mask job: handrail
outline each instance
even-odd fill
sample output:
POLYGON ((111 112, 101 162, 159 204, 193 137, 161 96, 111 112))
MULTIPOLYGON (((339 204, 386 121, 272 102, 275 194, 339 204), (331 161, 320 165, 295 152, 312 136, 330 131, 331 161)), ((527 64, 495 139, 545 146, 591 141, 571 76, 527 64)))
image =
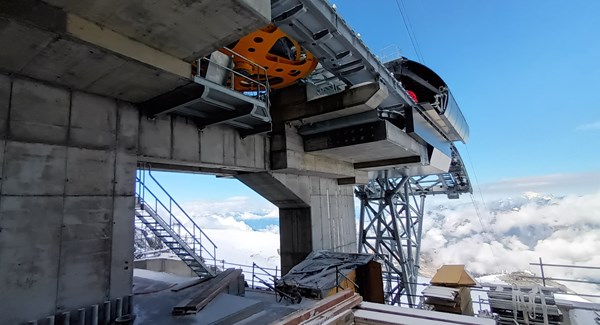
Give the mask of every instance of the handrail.
MULTIPOLYGON (((252 84, 257 84, 256 95, 256 99, 260 99, 262 90, 261 85, 267 95, 265 96, 263 101, 267 104, 268 108, 270 105, 268 93, 270 93, 270 87, 268 73, 267 68, 258 64, 250 59, 242 55, 227 47, 222 48, 229 53, 222 52, 232 57, 238 57, 244 60, 251 65, 257 68, 259 71, 258 75, 260 76, 264 75, 264 83, 256 79, 251 78, 231 68, 222 65, 214 61, 207 57, 202 57, 198 59, 198 66, 202 60, 215 64, 218 67, 227 71, 231 72, 231 86, 233 90, 234 84, 234 80, 236 75, 243 78, 247 80, 252 84)), ((254 90, 249 91, 254 93, 254 90)))
MULTIPOLYGON (((246 57, 226 47, 223 48, 228 51, 234 55, 239 57, 243 59, 252 65, 253 65, 264 72, 266 88, 267 93, 270 92, 270 87, 269 83, 268 72, 266 68, 265 67, 258 64, 246 57)), ((267 97, 267 104, 268 102, 268 95, 267 97)))
POLYGON ((169 198, 183 213, 192 223, 196 228, 198 228, 202 235, 204 235, 215 248, 219 248, 214 243, 202 230, 194 221, 172 197, 153 176, 150 169, 148 169, 148 174, 154 181, 159 187, 169 198))
MULTIPOLYGON (((184 225, 156 195, 136 176, 136 179, 144 189, 146 191, 153 197, 156 203, 160 204, 169 214, 169 225, 172 229, 173 222, 171 221, 173 220, 189 235, 192 240, 200 246, 200 252, 205 251, 212 259, 216 259, 216 250, 217 246, 213 244, 215 252, 211 254, 196 236, 188 229, 184 225)), ((194 222, 195 227, 198 228, 205 237, 212 243, 212 242, 201 230, 194 222)), ((145 194, 144 197, 140 196, 141 201, 145 203, 149 202, 145 200, 145 194)), ((181 236, 178 231, 177 235, 183 240, 187 240, 181 236)), ((154 211, 154 212, 158 214, 158 211, 154 211)), ((196 248, 191 248, 194 250, 196 248)))
MULTIPOLYGON (((218 263, 224 270, 228 266, 232 266, 241 268, 243 274, 248 275, 247 280, 252 279, 249 285, 252 288, 259 288, 255 285, 254 280, 256 278, 266 281, 273 279, 277 279, 280 273, 280 269, 276 267, 274 268, 262 267, 257 264, 253 262, 253 265, 249 265, 236 263, 228 262, 223 259, 221 260, 206 260, 206 262, 210 262, 214 261, 215 265, 218 263), (262 271, 263 273, 257 271, 257 269, 262 271), (271 274, 274 270, 275 275, 271 274)), ((260 287, 261 288, 265 287, 260 287)))
MULTIPOLYGON (((260 87, 257 87, 257 93, 259 92, 261 91, 260 86, 261 86, 266 90, 264 91, 268 91, 268 83, 262 83, 259 81, 251 78, 232 69, 227 67, 222 66, 216 62, 207 58, 204 57, 199 59, 202 60, 215 64, 218 67, 225 70, 230 72, 247 80, 251 83, 257 84, 260 87)), ((257 94, 257 98, 258 98, 258 94, 257 94)))
MULTIPOLYGON (((160 205, 169 215, 168 224, 182 242, 189 244, 191 250, 200 254, 201 259, 204 252, 211 259, 216 260, 216 252, 217 246, 185 211, 156 179, 151 173, 150 168, 141 168, 136 176, 137 188, 137 196, 141 202, 148 204, 152 204, 146 197, 146 191, 154 200, 155 213, 167 223, 167 220, 159 216, 158 206, 160 205), (169 208, 145 183, 147 173, 155 184, 169 200, 169 208), (192 231, 173 213, 173 203, 192 226, 192 231), (206 244, 206 239, 213 247, 212 252, 207 249, 206 244), (173 229, 174 224, 178 226, 177 230, 173 229), (201 244, 203 239, 206 245, 201 244)), ((149 205, 148 208, 152 209, 149 205)))

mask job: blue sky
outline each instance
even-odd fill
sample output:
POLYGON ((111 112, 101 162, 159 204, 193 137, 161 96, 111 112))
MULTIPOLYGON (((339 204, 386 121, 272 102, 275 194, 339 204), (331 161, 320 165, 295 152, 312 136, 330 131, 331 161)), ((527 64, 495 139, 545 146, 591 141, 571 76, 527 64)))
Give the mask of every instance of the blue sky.
MULTIPOLYGON (((510 179, 529 179, 538 184, 547 175, 552 175, 558 187, 572 179, 568 174, 579 174, 577 181, 593 188, 600 180, 600 18, 600 1, 533 1, 512 0, 500 1, 464 0, 458 1, 436 0, 403 0, 404 5, 426 65, 438 73, 449 85, 470 125, 471 137, 467 146, 458 146, 467 164, 473 161, 480 184, 505 183, 510 179)), ((342 16, 377 55, 388 46, 401 48, 403 56, 416 60, 416 56, 403 23, 395 0, 362 1, 352 0, 333 1, 342 16)), ((217 200, 233 196, 245 196, 255 200, 263 200, 257 194, 235 180, 185 174, 158 175, 163 184, 181 201, 202 200, 217 200)))
MULTIPOLYGON (((600 1, 527 1, 517 0, 495 1, 465 0, 458 1, 404 0, 403 2, 426 65, 438 73, 449 85, 470 125, 471 135, 468 148, 482 184, 506 178, 515 178, 549 174, 600 171, 600 104, 598 100, 600 78, 600 1)), ((382 0, 366 3, 353 0, 334 1, 339 12, 375 53, 389 45, 400 46, 403 55, 411 59, 417 58, 407 34, 395 0, 382 0)))

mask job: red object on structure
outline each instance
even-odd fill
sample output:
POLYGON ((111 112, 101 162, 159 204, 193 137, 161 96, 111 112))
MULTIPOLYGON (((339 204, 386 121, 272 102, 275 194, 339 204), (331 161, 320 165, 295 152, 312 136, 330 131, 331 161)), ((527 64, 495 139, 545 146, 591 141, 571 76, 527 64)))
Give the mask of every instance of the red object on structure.
POLYGON ((418 103, 418 100, 416 95, 413 91, 407 90, 408 95, 413 99, 415 103, 418 103))

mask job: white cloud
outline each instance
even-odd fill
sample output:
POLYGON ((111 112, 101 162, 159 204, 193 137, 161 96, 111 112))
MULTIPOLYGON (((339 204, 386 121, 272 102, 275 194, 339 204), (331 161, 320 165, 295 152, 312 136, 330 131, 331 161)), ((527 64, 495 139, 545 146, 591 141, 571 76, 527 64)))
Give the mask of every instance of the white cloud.
MULTIPOLYGON (((504 271, 530 270, 538 273, 538 267, 528 265, 541 257, 548 263, 591 265, 600 266, 600 194, 600 190, 591 194, 566 196, 560 199, 551 199, 547 205, 536 204, 535 200, 545 198, 531 193, 526 194, 533 201, 516 209, 495 210, 496 206, 479 207, 481 222, 473 205, 460 201, 453 201, 453 207, 445 200, 446 209, 437 209, 429 203, 430 209, 423 222, 422 254, 428 262, 437 267, 442 264, 455 263, 465 263, 472 272, 480 274, 498 273, 504 271)), ((250 264, 254 262, 262 266, 272 267, 279 266, 279 227, 272 225, 256 232, 244 221, 278 217, 278 209, 273 205, 243 197, 231 197, 220 201, 194 201, 183 205, 186 210, 218 246, 219 258, 235 263, 250 264)), ((560 174, 504 180, 488 186, 502 192, 524 188, 531 191, 536 186, 546 189, 570 182, 575 184, 590 183, 600 179, 600 173, 584 173, 580 174, 560 174)), ((587 270, 552 269, 545 272, 548 276, 568 278, 584 278, 600 280, 597 273, 587 270)))
POLYGON ((579 131, 587 131, 600 130, 600 120, 598 121, 580 125, 576 127, 576 130, 579 131))
POLYGON ((492 197, 499 198, 504 198, 516 194, 520 194, 525 191, 530 191, 544 193, 551 193, 555 195, 580 195, 593 193, 600 190, 600 172, 596 171, 593 172, 553 174, 518 178, 505 179, 494 182, 480 185, 482 192, 492 197))
MULTIPOLYGON (((433 270, 443 264, 464 263, 473 273, 484 274, 497 273, 504 271, 530 270, 539 274, 539 268, 528 264, 542 257, 545 263, 600 266, 600 191, 595 193, 582 196, 568 196, 561 199, 554 198, 544 201, 533 201, 514 208, 508 205, 499 210, 488 211, 481 208, 480 215, 484 226, 483 230, 476 212, 472 205, 462 204, 441 209, 431 208, 423 223, 422 252, 424 259, 433 265, 433 270)), ((582 278, 600 280, 597 270, 553 268, 545 270, 547 276, 561 278, 582 278)), ((590 293, 600 288, 592 288, 579 286, 581 293, 590 293)))
POLYGON ((226 229, 206 229, 205 232, 217 246, 217 259, 222 260, 223 258, 226 262, 247 265, 252 265, 253 262, 262 267, 275 268, 280 268, 280 257, 278 252, 279 246, 279 234, 274 232, 266 231, 240 230, 226 229))
POLYGON ((184 209, 189 215, 196 216, 225 215, 232 216, 238 220, 253 220, 273 218, 278 218, 278 208, 266 200, 254 199, 243 196, 224 198, 223 200, 198 200, 184 203, 182 205, 184 209))

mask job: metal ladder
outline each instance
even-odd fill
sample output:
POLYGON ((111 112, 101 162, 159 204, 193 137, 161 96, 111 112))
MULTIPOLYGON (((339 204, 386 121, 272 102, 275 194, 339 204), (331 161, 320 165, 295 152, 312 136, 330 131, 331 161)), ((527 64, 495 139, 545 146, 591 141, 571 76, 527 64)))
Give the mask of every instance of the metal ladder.
POLYGON ((135 215, 147 228, 200 277, 212 277, 217 273, 216 262, 216 251, 217 247, 195 222, 171 196, 154 177, 149 168, 142 168, 137 170, 136 181, 136 194, 135 215), (213 265, 209 266, 206 261, 213 261, 213 265))

